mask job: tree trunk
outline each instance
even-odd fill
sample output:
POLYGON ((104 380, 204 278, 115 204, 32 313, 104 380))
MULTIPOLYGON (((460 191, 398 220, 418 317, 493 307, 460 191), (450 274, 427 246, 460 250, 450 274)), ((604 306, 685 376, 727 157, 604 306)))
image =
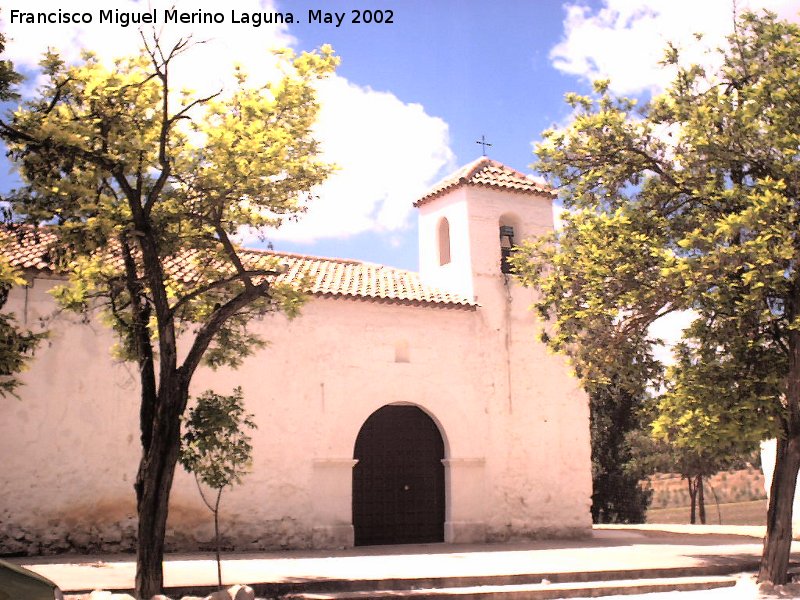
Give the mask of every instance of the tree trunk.
POLYGON ((721 514, 720 506, 719 502, 718 497, 714 488, 709 483, 709 487, 713 495, 718 515, 719 526, 723 524, 721 514))
MULTIPOLYGON (((776 459, 771 488, 767 521, 767 531, 758 578, 758 582, 769 582, 776 585, 785 584, 788 580, 788 568, 791 548, 793 505, 800 463, 800 331, 792 329, 789 334, 788 344, 789 350, 789 364, 787 378, 786 401, 787 415, 784 423, 785 439, 779 438, 776 445, 776 459)), ((789 313, 793 322, 800 313, 800 299, 794 299, 789 305, 789 313)))
POLYGON ((220 541, 219 526, 219 509, 222 493, 224 488, 219 488, 215 504, 213 511, 216 548, 216 556, 218 580, 218 586, 221 591, 223 588, 222 580, 221 561, 220 541))
POLYGON ((704 479, 703 475, 698 475, 696 480, 695 487, 697 494, 697 500, 699 512, 700 523, 706 525, 706 515, 704 498, 703 479, 704 479))
POLYGON ((693 479, 691 476, 687 476, 687 481, 690 500, 690 524, 696 524, 696 488, 694 485, 693 479))
POLYGON ((163 556, 169 498, 180 447, 180 412, 176 410, 182 405, 180 391, 174 390, 172 394, 159 397, 157 413, 152 425, 151 445, 144 451, 139 467, 136 486, 138 519, 137 566, 135 584, 135 596, 140 599, 148 599, 162 591, 163 585, 163 556))
POLYGON ((792 511, 798 472, 800 468, 800 434, 796 434, 785 440, 779 439, 777 443, 776 460, 770 494, 767 525, 767 531, 758 578, 758 582, 768 582, 778 585, 787 583, 790 551, 792 536, 792 511))

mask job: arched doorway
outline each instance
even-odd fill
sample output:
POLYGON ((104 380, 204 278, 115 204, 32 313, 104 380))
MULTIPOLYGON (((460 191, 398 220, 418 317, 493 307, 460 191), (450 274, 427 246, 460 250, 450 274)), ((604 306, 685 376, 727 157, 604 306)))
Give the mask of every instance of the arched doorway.
POLYGON ((353 472, 353 522, 356 545, 443 542, 445 509, 444 474, 444 443, 436 423, 424 412, 415 406, 399 405, 387 405, 374 412, 366 421, 359 432, 355 445, 354 458, 358 460, 353 472))

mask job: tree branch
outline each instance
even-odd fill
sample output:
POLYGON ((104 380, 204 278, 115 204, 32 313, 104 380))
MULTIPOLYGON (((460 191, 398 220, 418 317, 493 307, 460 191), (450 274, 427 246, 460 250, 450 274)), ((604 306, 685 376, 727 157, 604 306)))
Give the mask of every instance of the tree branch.
POLYGON ((173 314, 177 312, 179 308, 194 299, 203 294, 242 279, 243 275, 249 278, 260 276, 268 277, 278 275, 280 271, 270 270, 249 270, 242 274, 238 274, 209 283, 196 289, 180 298, 172 307, 173 314))
POLYGON ((226 232, 219 222, 222 219, 216 218, 215 228, 219 240, 223 247, 229 259, 236 269, 237 272, 242 279, 243 283, 247 290, 254 286, 252 279, 247 275, 247 271, 242 263, 240 258, 226 232))
POLYGON ((130 326, 132 340, 136 354, 139 368, 141 386, 140 427, 142 445, 146 452, 150 448, 152 441, 152 428, 155 414, 156 384, 153 352, 149 328, 149 311, 146 300, 143 296, 143 289, 139 279, 133 255, 124 232, 119 235, 121 251, 125 268, 125 282, 129 294, 132 319, 130 326))
POLYGON ((267 297, 270 290, 270 284, 267 280, 258 284, 247 287, 238 295, 216 309, 210 316, 206 322, 199 330, 180 370, 183 376, 187 381, 193 375, 210 343, 228 319, 259 297, 267 297))
POLYGON ((104 154, 72 145, 60 143, 49 137, 42 140, 15 128, 4 121, 0 120, 0 137, 7 140, 29 144, 32 148, 40 151, 51 152, 60 156, 76 155, 85 160, 110 172, 117 168, 121 168, 123 165, 104 154))

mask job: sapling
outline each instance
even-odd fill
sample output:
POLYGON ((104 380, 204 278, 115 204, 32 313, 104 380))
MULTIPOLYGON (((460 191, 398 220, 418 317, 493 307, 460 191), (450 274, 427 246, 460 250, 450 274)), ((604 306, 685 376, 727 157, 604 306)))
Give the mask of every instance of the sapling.
POLYGON ((200 395, 195 406, 189 409, 184 426, 179 460, 182 466, 194 475, 200 495, 204 503, 214 515, 215 550, 217 564, 218 584, 222 589, 222 578, 220 552, 219 509, 222 493, 225 488, 241 482, 242 476, 249 472, 252 461, 252 447, 247 430, 256 428, 252 414, 245 413, 241 387, 236 387, 231 395, 220 395, 209 389, 200 395), (216 491, 216 497, 211 502, 204 492, 201 483, 216 491))

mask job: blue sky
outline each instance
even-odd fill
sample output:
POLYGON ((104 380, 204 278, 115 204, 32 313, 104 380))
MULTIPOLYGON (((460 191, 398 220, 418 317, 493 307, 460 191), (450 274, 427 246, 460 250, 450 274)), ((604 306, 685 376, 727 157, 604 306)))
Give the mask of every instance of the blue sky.
MULTIPOLYGON (((731 0, 599 0, 562 3, 548 0, 387 0, 381 3, 373 0, 242 0, 226 3, 198 0, 177 2, 179 10, 222 12, 225 24, 164 26, 168 35, 192 35, 207 42, 181 64, 183 83, 202 89, 224 87, 233 62, 239 62, 254 75, 268 77, 272 65, 266 48, 287 45, 297 50, 309 50, 330 42, 343 61, 335 77, 322 85, 319 95, 323 107, 317 132, 328 158, 340 166, 340 172, 318 191, 318 198, 303 218, 270 235, 276 249, 319 255, 349 257, 415 270, 417 263, 416 215, 410 204, 438 179, 482 154, 476 140, 486 135, 489 156, 526 173, 533 161, 532 146, 545 128, 567 124, 570 112, 562 100, 567 91, 586 91, 591 78, 610 77, 615 91, 645 97, 660 90, 670 77, 656 64, 668 39, 681 44, 691 60, 706 60, 701 49, 721 43, 731 26, 731 0), (265 24, 258 27, 233 23, 232 12, 291 12, 300 23, 288 25, 265 24), (352 24, 353 9, 393 11, 393 24, 352 24), (309 9, 346 14, 341 27, 307 22, 309 9), (707 34, 701 44, 691 36, 695 31, 707 34)), ((93 22, 83 25, 10 23, 11 11, 55 11, 68 5, 51 0, 7 0, 0 15, 0 29, 7 35, 7 55, 22 69, 30 71, 47 45, 58 47, 67 59, 75 59, 81 45, 107 57, 133 52, 139 43, 136 28, 98 22, 98 10, 112 6, 133 12, 169 8, 174 2, 125 0, 110 4, 101 0, 69 3, 69 9, 90 13, 93 22)), ((767 7, 796 20, 799 0, 738 0, 738 9, 767 7)), ((0 177, 0 191, 7 190, 14 178, 0 177)))
MULTIPOLYGON (((526 169, 531 161, 531 140, 543 129, 564 116, 562 102, 563 92, 576 86, 575 78, 563 74, 549 65, 548 52, 562 37, 565 10, 559 2, 516 1, 491 3, 473 0, 408 0, 395 3, 395 24, 390 26, 347 26, 326 30, 307 24, 291 29, 303 48, 330 42, 343 59, 338 74, 357 84, 392 93, 405 102, 420 103, 428 114, 444 118, 449 125, 450 143, 460 165, 480 155, 481 147, 475 143, 483 134, 493 146, 486 151, 493 157, 517 169, 526 169)), ((353 2, 339 1, 325 4, 343 12, 353 2)))

